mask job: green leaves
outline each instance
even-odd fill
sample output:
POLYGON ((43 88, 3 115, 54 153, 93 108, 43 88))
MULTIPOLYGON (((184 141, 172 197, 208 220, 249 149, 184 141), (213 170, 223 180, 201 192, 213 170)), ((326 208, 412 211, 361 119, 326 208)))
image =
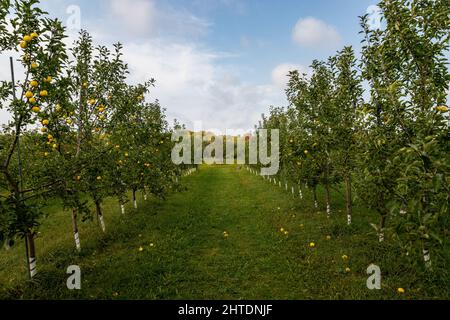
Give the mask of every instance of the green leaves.
MULTIPOLYGON (((286 94, 290 105, 288 109, 272 108, 269 116, 263 119, 262 128, 275 128, 281 130, 282 175, 287 175, 291 180, 305 182, 313 188, 319 183, 325 185, 339 181, 350 174, 354 176, 356 196, 366 206, 377 210, 382 218, 390 213, 389 223, 395 237, 406 250, 420 252, 421 258, 423 248, 436 250, 448 242, 450 190, 450 134, 448 116, 446 109, 449 80, 448 68, 450 7, 447 0, 420 0, 414 1, 384 0, 379 3, 386 26, 381 29, 371 30, 367 15, 361 17, 362 52, 360 61, 356 59, 351 47, 346 47, 326 62, 312 61, 312 76, 301 75, 296 71, 291 72, 286 94), (364 80, 368 84, 370 97, 364 102, 362 84, 364 80)), ((375 231, 380 232, 380 227, 374 224, 375 231)))
POLYGON ((37 0, 18 0, 13 2, 0 0, 0 52, 11 48, 20 52, 25 74, 17 77, 27 81, 15 83, 19 98, 12 104, 12 84, 3 80, 0 85, 0 108, 6 108, 16 116, 0 139, 0 167, 2 175, 0 182, 0 194, 5 196, 0 199, 0 234, 3 239, 34 232, 43 216, 40 210, 51 199, 56 197, 61 199, 66 209, 77 211, 86 220, 93 218, 86 195, 100 204, 106 196, 116 196, 124 200, 128 188, 153 191, 162 196, 170 186, 176 169, 170 161, 171 143, 165 143, 170 133, 163 110, 158 103, 146 103, 145 96, 154 84, 154 79, 134 86, 127 85, 128 67, 123 60, 122 45, 117 43, 112 51, 105 46, 93 47, 93 40, 87 31, 81 31, 79 38, 69 52, 64 42, 66 37, 65 29, 59 20, 48 18, 45 12, 39 9, 37 0), (21 163, 16 160, 20 141, 21 163), (10 13, 15 17, 11 22, 5 20, 10 13), (120 153, 114 152, 116 144, 121 146, 120 153), (128 152, 130 157, 124 158, 124 152, 128 152), (22 174, 19 181, 19 167, 22 174))

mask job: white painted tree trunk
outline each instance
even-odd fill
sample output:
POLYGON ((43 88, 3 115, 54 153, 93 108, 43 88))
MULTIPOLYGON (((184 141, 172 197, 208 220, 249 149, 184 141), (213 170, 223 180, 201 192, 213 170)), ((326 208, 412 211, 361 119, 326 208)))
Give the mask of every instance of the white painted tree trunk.
POLYGON ((81 251, 81 245, 78 231, 77 233, 74 234, 74 238, 76 246, 76 249, 79 251, 81 251))
POLYGON ((100 217, 99 215, 99 220, 101 228, 104 233, 106 232, 106 228, 103 215, 101 215, 100 217))
POLYGON ((385 238, 385 233, 384 229, 380 229, 379 236, 379 240, 380 244, 382 242, 384 242, 385 238))
POLYGON ((347 215, 347 224, 350 225, 351 225, 352 221, 352 216, 351 215, 347 215))
POLYGON ((138 209, 137 200, 134 200, 133 202, 134 204, 134 208, 137 209, 138 209))
POLYGON ((331 215, 331 207, 329 203, 327 203, 327 210, 326 208, 328 217, 329 219, 331 215))
POLYGON ((317 209, 318 207, 318 203, 316 200, 314 203, 315 208, 317 209))
POLYGON ((35 257, 30 257, 29 260, 30 275, 32 279, 35 276, 37 272, 36 259, 35 257))
POLYGON ((427 249, 423 249, 423 256, 425 264, 426 267, 429 268, 431 267, 431 258, 430 251, 427 249))
POLYGON ((304 200, 303 199, 303 194, 301 189, 299 189, 299 193, 300 199, 304 200))
POLYGON ((122 204, 120 205, 121 209, 121 212, 124 216, 125 212, 125 206, 122 204))

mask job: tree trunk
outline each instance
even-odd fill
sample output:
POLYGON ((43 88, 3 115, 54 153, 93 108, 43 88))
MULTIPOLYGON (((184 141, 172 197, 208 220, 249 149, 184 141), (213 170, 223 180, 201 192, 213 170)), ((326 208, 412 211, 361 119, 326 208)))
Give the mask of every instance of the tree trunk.
POLYGON ((29 266, 30 278, 32 278, 36 275, 37 271, 36 262, 36 253, 35 248, 34 235, 30 232, 28 232, 26 236, 28 251, 29 266))
POLYGON ((101 228, 104 233, 106 232, 106 228, 105 224, 100 200, 96 200, 95 202, 96 208, 97 217, 100 224, 101 228))
POLYGON ((352 179, 350 174, 349 173, 345 179, 346 189, 346 199, 347 217, 347 221, 348 225, 351 225, 352 221, 353 208, 352 197, 352 179))
POLYGON ((429 248, 428 248, 425 243, 423 246, 423 257, 425 264, 426 268, 429 269, 430 269, 432 264, 431 261, 431 257, 429 248))
POLYGON ((125 206, 121 200, 119 198, 119 203, 121 211, 121 212, 124 216, 125 212, 125 206))
POLYGON ((76 246, 77 251, 81 251, 81 247, 79 235, 78 231, 78 227, 77 218, 78 214, 77 209, 73 209, 72 212, 72 222, 74 238, 76 246))
POLYGON ((387 214, 382 214, 381 217, 380 225, 379 236, 379 243, 384 242, 385 238, 385 228, 387 216, 387 214))
POLYGON ((11 249, 10 240, 11 239, 6 239, 4 246, 5 250, 9 250, 11 249))
POLYGON ((137 205, 136 191, 138 190, 134 189, 133 190, 133 200, 134 208, 136 209, 138 208, 137 205))
POLYGON ((317 210, 318 207, 317 192, 317 188, 315 185, 313 188, 313 192, 314 206, 317 210))
POLYGON ((328 217, 329 219, 331 215, 331 198, 330 187, 328 181, 327 181, 325 185, 326 193, 326 199, 327 205, 326 209, 328 217))

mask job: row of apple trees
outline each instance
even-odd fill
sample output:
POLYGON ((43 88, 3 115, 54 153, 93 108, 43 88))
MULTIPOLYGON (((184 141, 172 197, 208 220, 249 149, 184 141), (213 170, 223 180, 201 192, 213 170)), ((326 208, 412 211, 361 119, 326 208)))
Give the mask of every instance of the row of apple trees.
POLYGON ((353 213, 353 199, 358 198, 367 207, 378 213, 379 223, 374 225, 381 241, 385 241, 386 231, 401 244, 409 256, 420 258, 429 268, 433 259, 432 250, 435 258, 449 258, 444 249, 449 245, 450 215, 450 149, 449 112, 447 102, 450 77, 448 68, 449 46, 449 23, 450 7, 447 0, 384 0, 379 3, 385 27, 378 29, 370 28, 368 15, 361 18, 362 51, 358 59, 351 47, 347 47, 326 61, 313 61, 310 74, 290 73, 287 93, 289 108, 272 108, 269 115, 262 118, 260 129, 280 129, 281 179, 286 179, 312 191, 315 206, 318 206, 317 187, 323 185, 327 214, 333 214, 332 189, 344 190, 347 210, 347 222, 351 225, 353 213))
POLYGON ((78 229, 80 220, 97 218, 101 227, 105 231, 103 204, 106 198, 117 198, 117 205, 125 213, 125 204, 128 200, 128 192, 132 192, 134 204, 137 208, 136 194, 141 191, 145 198, 150 194, 162 197, 171 189, 176 187, 181 168, 174 166, 170 160, 171 146, 171 133, 165 118, 164 111, 157 102, 149 103, 145 101, 145 96, 154 84, 154 79, 140 85, 129 85, 126 81, 128 69, 122 58, 122 46, 116 43, 112 49, 102 46, 95 47, 91 36, 85 31, 81 31, 78 39, 69 49, 65 43, 66 37, 65 30, 60 21, 51 19, 38 8, 38 0, 0 1, 0 54, 14 53, 20 55, 19 61, 11 59, 12 79, 2 79, 0 90, 0 107, 10 113, 11 119, 0 136, 0 246, 12 244, 12 239, 25 238, 30 275, 36 274, 36 260, 35 239, 42 216, 42 208, 55 199, 60 199, 68 213, 68 223, 72 222, 74 239, 77 250, 82 250, 78 229))

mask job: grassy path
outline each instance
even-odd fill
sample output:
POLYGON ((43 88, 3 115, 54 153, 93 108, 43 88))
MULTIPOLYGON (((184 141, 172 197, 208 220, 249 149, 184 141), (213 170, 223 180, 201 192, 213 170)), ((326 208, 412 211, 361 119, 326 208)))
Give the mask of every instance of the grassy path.
POLYGON ((73 251, 70 235, 70 227, 67 214, 55 213, 51 225, 44 224, 42 231, 43 235, 38 241, 41 268, 39 276, 34 283, 23 284, 20 254, 20 246, 8 253, 0 252, 0 279, 5 282, 1 295, 11 298, 164 299, 326 299, 399 298, 395 291, 399 287, 407 288, 407 298, 434 297, 432 290, 424 291, 409 269, 391 261, 398 261, 395 250, 378 244, 365 215, 361 213, 351 228, 347 227, 345 213, 337 213, 329 220, 323 212, 316 213, 307 205, 310 201, 301 202, 277 187, 235 166, 202 167, 200 171, 184 180, 187 191, 171 195, 166 201, 150 200, 137 212, 130 211, 122 217, 113 203, 108 206, 109 215, 105 217, 108 228, 108 235, 102 235, 93 223, 81 226, 85 233, 82 254, 73 251), (387 276, 380 291, 371 291, 366 288, 366 268, 371 262, 385 267, 384 272, 387 276), (75 263, 81 267, 83 282, 81 291, 72 292, 65 288, 65 267, 75 263), (54 246, 43 244, 59 239, 54 246), (288 236, 280 232, 281 228, 289 231, 288 236), (317 246, 313 249, 308 246, 311 241, 317 246), (342 260, 343 255, 350 256, 349 261, 342 260), (8 272, 5 268, 14 268, 15 273, 8 272), (226 230, 228 238, 223 235, 226 230))

